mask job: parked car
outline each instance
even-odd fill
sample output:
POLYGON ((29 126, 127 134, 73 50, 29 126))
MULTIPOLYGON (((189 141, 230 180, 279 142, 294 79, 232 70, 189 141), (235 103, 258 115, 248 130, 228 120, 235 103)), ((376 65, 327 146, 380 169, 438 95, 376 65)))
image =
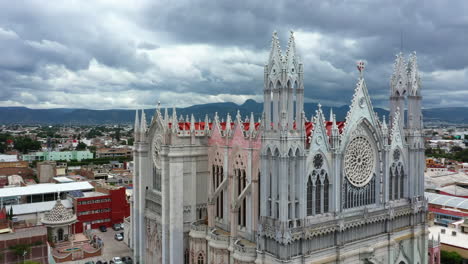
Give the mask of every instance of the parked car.
POLYGON ((103 225, 99 227, 100 231, 102 232, 106 232, 107 231, 107 227, 103 225))
POLYGON ((133 264, 133 261, 131 257, 129 256, 124 256, 123 258, 122 256, 122 261, 126 264, 133 264))
POLYGON ((123 225, 119 223, 113 225, 113 230, 117 231, 122 230, 123 230, 123 225))
POLYGON ((87 261, 89 262, 85 262, 85 264, 95 264, 95 262, 93 261, 87 261))
POLYGON ((109 262, 112 264, 124 264, 121 259, 120 257, 113 257, 111 261, 109 262))
POLYGON ((107 261, 102 261, 100 260, 95 263, 97 264, 107 264, 107 261))
POLYGON ((123 240, 123 236, 119 233, 116 233, 114 236, 114 238, 118 241, 122 241, 123 240))

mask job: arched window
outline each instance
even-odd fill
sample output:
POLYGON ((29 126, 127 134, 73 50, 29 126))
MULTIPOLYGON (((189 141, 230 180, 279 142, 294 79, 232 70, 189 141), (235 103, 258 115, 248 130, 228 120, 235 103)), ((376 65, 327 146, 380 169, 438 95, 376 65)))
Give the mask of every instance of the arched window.
POLYGON ((159 169, 155 167, 153 167, 153 189, 158 190, 156 191, 161 191, 161 169, 159 169))
POLYGON ((399 193, 400 197, 398 198, 403 198, 404 196, 404 172, 403 167, 401 167, 400 176, 399 181, 400 179, 400 195, 399 193))
POLYGON ((399 168, 395 169, 394 175, 393 190, 393 194, 392 199, 396 200, 397 198, 398 200, 398 185, 399 173, 398 169, 399 168))
POLYGON ((329 210, 329 183, 328 176, 329 175, 325 174, 324 187, 323 185, 324 191, 324 213, 328 212, 329 210))
POLYGON ((198 259, 197 264, 204 264, 204 257, 202 253, 200 252, 198 256, 198 259))
POLYGON ((309 176, 307 184, 307 215, 309 216, 313 214, 313 186, 312 181, 310 176, 309 176))
POLYGON ((393 200, 393 181, 394 181, 392 168, 390 168, 389 181, 389 200, 393 200))
POLYGON ((321 212, 321 183, 318 175, 317 174, 317 179, 315 183, 315 192, 316 190, 315 197, 316 202, 315 205, 315 212, 316 214, 320 214, 321 212))

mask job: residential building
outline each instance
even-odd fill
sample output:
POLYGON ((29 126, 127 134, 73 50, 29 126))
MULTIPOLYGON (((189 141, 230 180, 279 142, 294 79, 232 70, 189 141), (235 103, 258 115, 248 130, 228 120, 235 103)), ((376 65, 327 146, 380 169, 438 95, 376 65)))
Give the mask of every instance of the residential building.
POLYGON ((96 150, 96 158, 109 158, 128 157, 126 158, 132 157, 132 149, 128 148, 101 148, 96 150))
POLYGON ((0 162, 0 176, 4 176, 19 175, 26 178, 32 178, 34 174, 33 170, 30 168, 28 162, 22 161, 17 161, 13 162, 0 162))
POLYGON ((94 154, 88 150, 84 150, 86 151, 55 151, 37 152, 30 154, 26 154, 22 155, 22 160, 31 162, 34 161, 68 161, 73 160, 80 161, 86 159, 92 159, 94 158, 94 154))

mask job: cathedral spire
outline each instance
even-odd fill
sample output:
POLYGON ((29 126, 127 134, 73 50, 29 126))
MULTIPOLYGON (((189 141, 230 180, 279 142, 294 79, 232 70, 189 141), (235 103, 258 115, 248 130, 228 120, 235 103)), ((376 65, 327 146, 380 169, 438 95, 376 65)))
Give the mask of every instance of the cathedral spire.
POLYGON ((292 69, 294 69, 297 63, 296 52, 296 47, 295 43, 294 32, 292 31, 290 31, 290 37, 288 43, 288 47, 286 53, 286 59, 288 67, 287 69, 290 71, 295 71, 292 69))
POLYGON ((146 137, 147 125, 146 116, 144 110, 145 109, 141 109, 142 114, 141 115, 140 135, 140 140, 143 141, 144 141, 146 137))
POLYGON ((277 32, 275 31, 273 32, 271 48, 270 54, 269 61, 270 68, 275 62, 280 63, 282 63, 283 59, 283 57, 281 51, 280 45, 277 32))
POLYGON ((193 114, 191 114, 190 123, 190 131, 193 132, 195 131, 195 119, 193 114))
POLYGON ((401 52, 396 55, 396 60, 395 58, 393 73, 391 79, 391 92, 392 96, 402 96, 406 93, 407 79, 407 66, 403 55, 401 52))
POLYGON ((421 81, 420 78, 418 68, 416 52, 413 52, 410 56, 408 64, 408 84, 409 94, 412 96, 420 96, 421 81))
POLYGON ((169 118, 168 111, 167 107, 165 107, 164 112, 164 122, 165 126, 167 126, 169 122, 169 118))
POLYGON ((173 107, 172 116, 172 130, 174 133, 177 132, 178 127, 178 123, 176 109, 177 108, 173 107))
POLYGON ((205 115, 204 126, 205 124, 204 129, 206 133, 205 133, 206 135, 209 131, 210 130, 209 125, 209 119, 207 114, 205 115))
POLYGON ((252 138, 255 132, 255 122, 253 112, 251 112, 251 115, 249 121, 249 131, 252 138))
POLYGON ((232 122, 230 114, 228 112, 226 120, 226 126, 225 130, 226 132, 226 136, 228 136, 230 134, 231 130, 231 122, 232 122))
POLYGON ((140 137, 139 132, 140 134, 140 127, 138 111, 137 109, 135 112, 135 116, 134 133, 134 139, 135 141, 139 141, 140 137))

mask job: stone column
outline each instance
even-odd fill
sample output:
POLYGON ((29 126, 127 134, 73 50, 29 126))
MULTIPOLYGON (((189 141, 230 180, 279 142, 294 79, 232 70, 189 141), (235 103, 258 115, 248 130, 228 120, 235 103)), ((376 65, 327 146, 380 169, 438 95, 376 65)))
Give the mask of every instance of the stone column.
POLYGON ((169 218, 170 223, 169 230, 169 246, 170 264, 178 264, 183 263, 183 257, 184 253, 183 250, 184 246, 183 241, 183 194, 184 196, 183 187, 183 179, 184 175, 183 164, 183 155, 175 155, 171 157, 170 168, 170 176, 169 183, 170 193, 169 197, 170 201, 169 218))

